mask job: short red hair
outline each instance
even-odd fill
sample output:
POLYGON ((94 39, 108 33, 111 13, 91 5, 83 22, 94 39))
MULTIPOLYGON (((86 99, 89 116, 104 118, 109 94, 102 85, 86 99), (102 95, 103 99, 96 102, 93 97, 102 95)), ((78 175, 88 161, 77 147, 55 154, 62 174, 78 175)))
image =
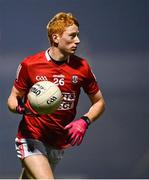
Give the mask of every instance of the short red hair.
POLYGON ((51 44, 53 44, 53 40, 52 35, 54 33, 58 33, 59 35, 63 35, 62 34, 65 30, 65 28, 74 24, 79 27, 79 24, 76 18, 70 13, 67 13, 61 12, 57 14, 49 21, 49 23, 47 25, 48 37, 50 41, 51 44))

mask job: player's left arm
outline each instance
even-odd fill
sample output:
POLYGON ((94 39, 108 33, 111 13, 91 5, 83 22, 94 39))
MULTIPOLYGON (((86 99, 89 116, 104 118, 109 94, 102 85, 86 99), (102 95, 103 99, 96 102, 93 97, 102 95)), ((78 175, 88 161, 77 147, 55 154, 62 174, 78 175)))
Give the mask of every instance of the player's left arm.
POLYGON ((96 94, 92 95, 89 95, 89 97, 91 101, 92 104, 88 112, 81 117, 81 118, 70 123, 66 126, 65 125, 65 130, 69 131, 68 132, 68 142, 73 146, 77 144, 78 145, 80 145, 82 142, 84 136, 89 125, 102 114, 105 108, 105 104, 104 99, 100 91, 100 89, 96 94))
POLYGON ((85 114, 83 115, 89 118, 90 122, 91 123, 101 116, 102 112, 103 113, 105 109, 105 103, 104 99, 100 90, 95 94, 91 95, 88 95, 90 100, 92 104, 88 112, 85 114))

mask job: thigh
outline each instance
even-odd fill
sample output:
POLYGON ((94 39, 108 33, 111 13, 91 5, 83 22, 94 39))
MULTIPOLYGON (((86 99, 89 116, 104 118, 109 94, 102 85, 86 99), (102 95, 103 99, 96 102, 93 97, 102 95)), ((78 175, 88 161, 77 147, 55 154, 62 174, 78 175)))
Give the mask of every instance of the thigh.
POLYGON ((51 176, 51 179, 53 176, 52 171, 54 171, 56 166, 61 159, 62 159, 64 152, 64 150, 59 150, 48 146, 42 142, 38 140, 32 139, 20 139, 16 138, 16 146, 17 156, 21 159, 23 166, 26 169, 23 171, 23 175, 35 178, 36 176, 34 175, 38 175, 37 177, 43 176, 42 174, 46 175, 46 177, 51 176), (37 170, 37 174, 36 172, 37 170))
POLYGON ((19 180, 24 179, 34 179, 31 175, 27 170, 28 169, 22 168, 22 170, 21 174, 19 178, 19 180))
POLYGON ((30 176, 35 179, 54 179, 53 173, 47 158, 45 155, 39 154, 37 155, 35 155, 29 156, 23 159, 22 162, 23 166, 28 173, 29 171, 30 176))
POLYGON ((34 178, 41 179, 39 178, 44 179, 53 178, 53 173, 51 167, 50 163, 49 165, 47 150, 46 147, 41 141, 33 139, 20 139, 16 138, 16 145, 17 155, 21 160, 24 170, 22 176, 32 177, 34 180, 34 178))

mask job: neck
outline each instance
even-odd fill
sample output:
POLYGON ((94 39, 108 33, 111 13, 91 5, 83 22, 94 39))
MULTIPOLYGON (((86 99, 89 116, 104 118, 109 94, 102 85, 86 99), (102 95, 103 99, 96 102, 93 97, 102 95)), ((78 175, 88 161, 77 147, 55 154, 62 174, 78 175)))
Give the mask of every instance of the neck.
POLYGON ((66 61, 68 59, 69 55, 65 55, 56 47, 50 47, 49 51, 48 52, 51 57, 52 58, 57 61, 66 61))

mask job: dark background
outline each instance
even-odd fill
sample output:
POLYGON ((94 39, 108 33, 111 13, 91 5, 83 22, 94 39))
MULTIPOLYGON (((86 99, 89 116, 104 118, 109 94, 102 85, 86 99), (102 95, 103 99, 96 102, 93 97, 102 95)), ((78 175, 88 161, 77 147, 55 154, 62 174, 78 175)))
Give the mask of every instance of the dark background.
MULTIPOLYGON (((149 0, 20 0, 0 0, 0 86, 1 90, 0 101, 0 178, 18 178, 21 168, 20 163, 16 155, 14 143, 15 136, 18 124, 21 116, 10 113, 7 108, 6 103, 8 97, 12 86, 18 64, 25 57, 39 51, 46 50, 49 46, 47 38, 46 25, 53 16, 60 11, 71 12, 77 17, 80 23, 80 34, 81 42, 77 54, 87 58, 96 76, 105 99, 106 103, 106 111, 102 117, 90 126, 81 146, 67 149, 63 159, 57 167, 56 174, 56 178, 149 178, 149 115, 148 105, 149 96, 148 92, 149 86, 149 76, 148 78, 149 62, 149 4, 149 0)), ((89 101, 86 95, 82 94, 79 102, 78 113, 77 117, 79 117, 87 111, 89 106, 89 101)))

